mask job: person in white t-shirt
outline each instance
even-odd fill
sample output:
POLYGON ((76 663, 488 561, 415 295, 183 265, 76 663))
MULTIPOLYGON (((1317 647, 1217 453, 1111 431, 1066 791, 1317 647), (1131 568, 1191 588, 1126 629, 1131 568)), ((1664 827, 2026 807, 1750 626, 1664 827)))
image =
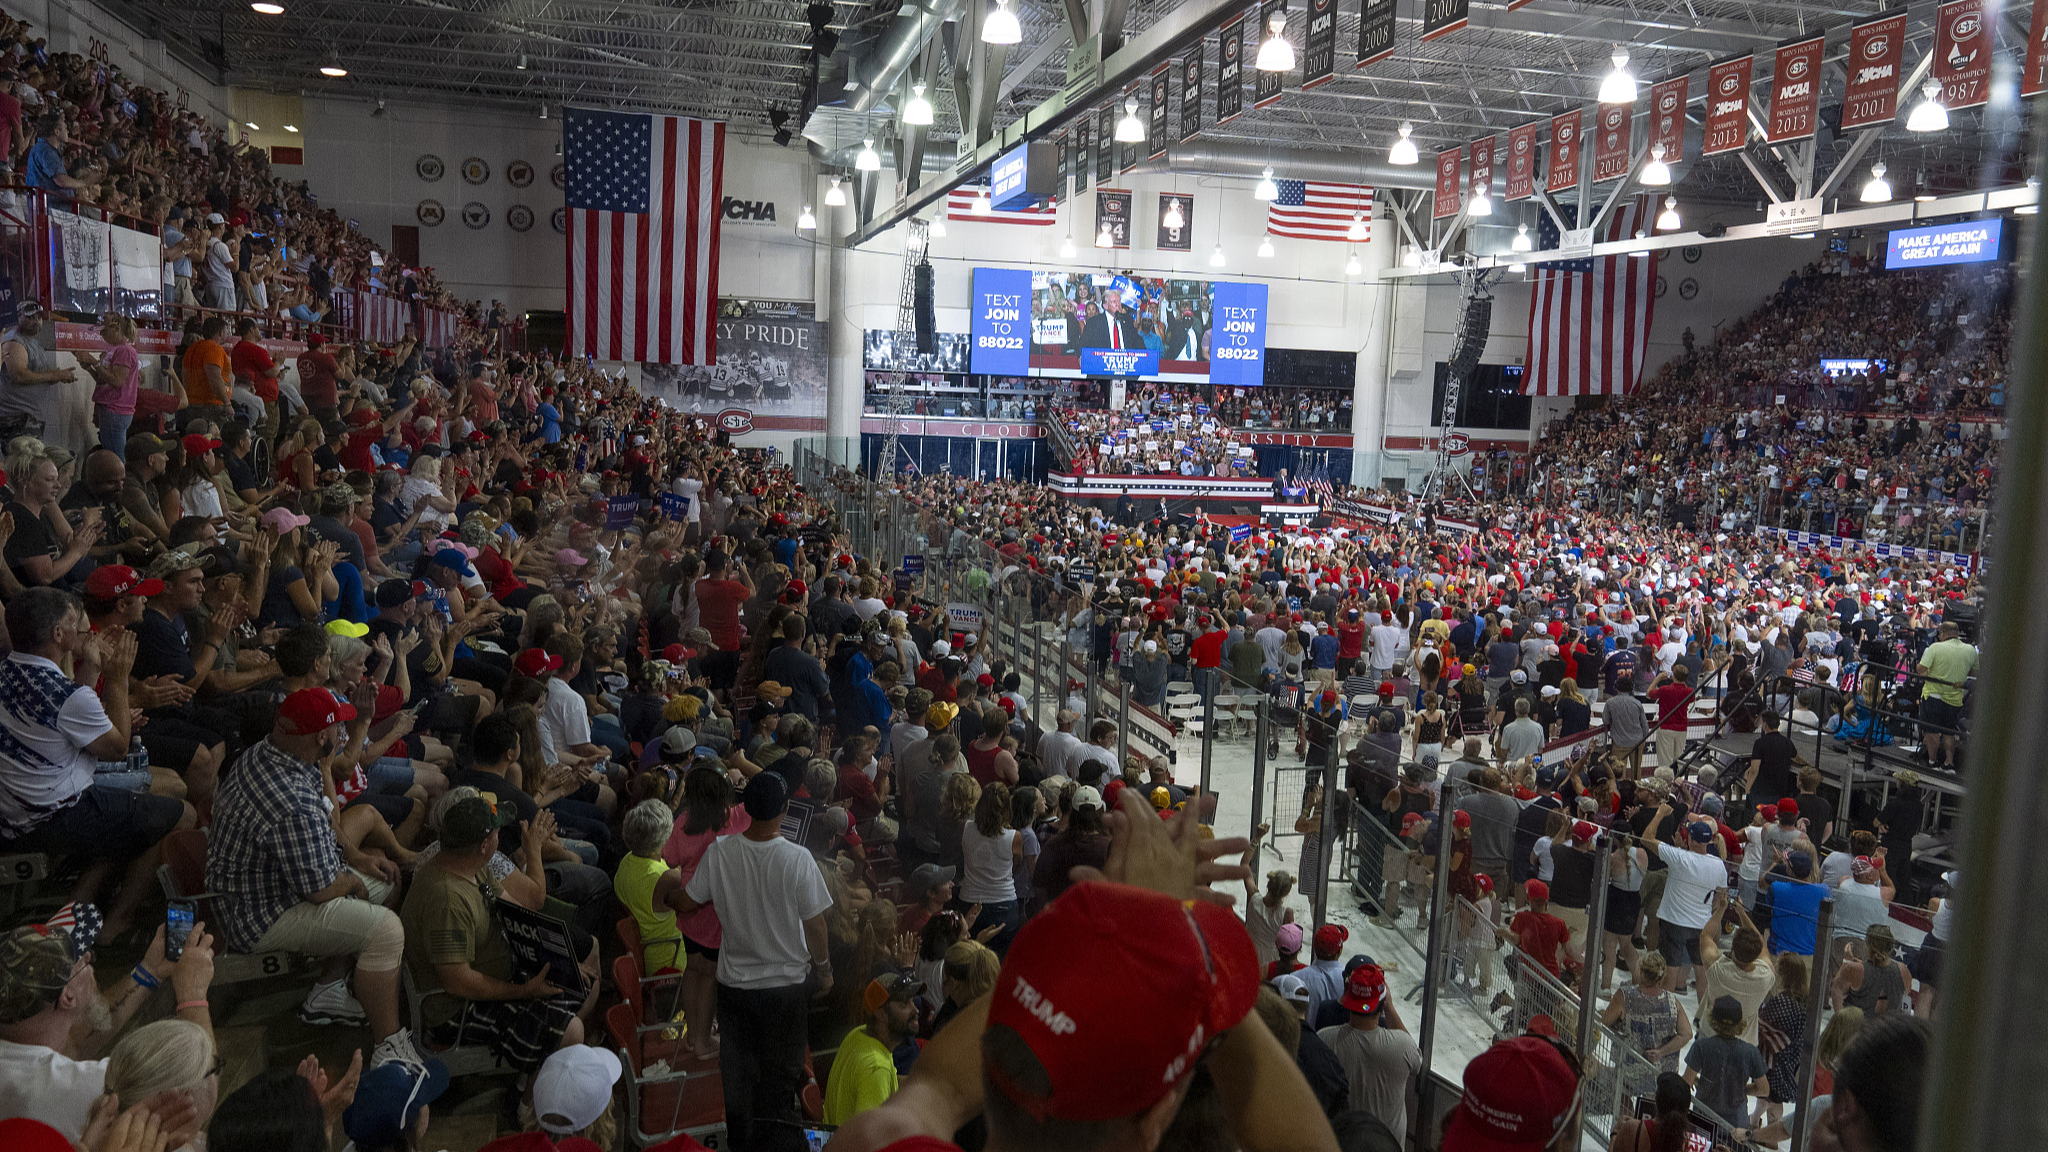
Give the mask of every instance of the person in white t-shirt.
POLYGON ((1727 886, 1728 876, 1725 861, 1715 852, 1720 839, 1713 821, 1701 819, 1690 823, 1681 831, 1682 844, 1668 844, 1656 841, 1657 830, 1673 813, 1669 803, 1661 804, 1642 838, 1660 857, 1669 869, 1665 892, 1659 908, 1659 949, 1667 963, 1666 988, 1672 991, 1684 991, 1689 970, 1701 964, 1700 935, 1711 914, 1715 893, 1727 886))
POLYGON ((803 847, 781 835, 781 820, 788 803, 787 783, 775 772, 763 772, 749 780, 741 801, 752 823, 744 834, 717 839, 707 851, 689 883, 668 896, 669 905, 682 917, 708 905, 717 908, 724 934, 717 963, 717 1010, 721 1041, 719 1056, 726 1120, 736 1148, 772 1147, 771 1131, 785 1131, 800 1122, 795 1103, 804 1077, 809 1001, 829 995, 834 981, 825 914, 833 902, 814 860, 803 847))

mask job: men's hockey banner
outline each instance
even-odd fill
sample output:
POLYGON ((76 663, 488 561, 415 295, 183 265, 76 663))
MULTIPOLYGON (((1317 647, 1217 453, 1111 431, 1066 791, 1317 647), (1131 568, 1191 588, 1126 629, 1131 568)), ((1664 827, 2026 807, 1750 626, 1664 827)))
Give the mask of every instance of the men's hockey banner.
POLYGON ((1495 138, 1491 133, 1472 142, 1470 146, 1470 161, 1468 171, 1468 190, 1475 195, 1483 192, 1491 198, 1494 174, 1495 138))
MULTIPOLYGON (((1848 79, 1842 106, 1841 131, 1846 131, 1890 123, 1895 119, 1906 33, 1906 13, 1903 9, 1856 24, 1852 29, 1847 61, 1848 79)), ((2036 24, 2048 10, 2048 4, 2036 5, 2036 24)), ((2030 44, 2030 53, 2038 43, 2038 35, 2030 44)))
POLYGON ((1533 194, 1535 175, 1535 160, 1537 148, 1537 136, 1545 122, 1535 121, 1512 129, 1509 134, 1504 200, 1511 202, 1529 198, 1533 194))
POLYGON ((1215 123, 1219 126, 1232 120, 1243 113, 1243 92, 1242 88, 1245 22, 1241 17, 1224 24, 1220 32, 1217 59, 1217 100, 1215 123))
POLYGON ((1775 53, 1766 141, 1774 144, 1810 138, 1816 133, 1824 35, 1815 35, 1804 39, 1781 44, 1775 53))
POLYGON ((1652 147, 1661 143, 1664 148, 1662 159, 1668 164, 1683 160, 1685 125, 1685 109, 1688 102, 1689 75, 1681 75, 1654 85, 1650 94, 1650 143, 1652 147))
POLYGON ((1329 81, 1333 77, 1336 48, 1336 26, 1337 0, 1307 0, 1307 25, 1303 42, 1302 66, 1303 72, 1302 87, 1309 90, 1329 81))
POLYGON ((1581 145, 1581 110, 1574 110, 1555 116, 1551 122, 1551 141, 1545 191, 1556 193, 1575 187, 1579 181, 1581 145))
MULTIPOLYGON (((736 408, 750 413, 755 428, 817 430, 825 428, 829 344, 826 323, 815 318, 811 305, 761 302, 745 305, 740 316, 721 315, 717 323, 717 358, 712 365, 641 364, 638 391, 680 411, 711 417, 736 408)), ((865 359, 876 359, 871 347, 865 359)))
POLYGON ((1601 104, 1597 110, 1598 135, 1595 140, 1593 181, 1598 183, 1620 178, 1627 174, 1631 162, 1633 105, 1601 104))
POLYGON ((1094 165, 1093 116, 1084 115, 1078 118, 1072 131, 1073 148, 1069 168, 1073 181, 1073 195, 1078 196, 1089 189, 1094 165))
POLYGON ((1702 155, 1709 156, 1737 150, 1745 145, 1749 128, 1747 106, 1752 79, 1753 55, 1745 55, 1715 63, 1710 67, 1703 138, 1702 155))
POLYGON ((1356 56, 1356 67, 1365 67, 1385 59, 1393 53, 1396 37, 1395 0, 1362 0, 1359 40, 1356 56))
POLYGON ((1428 41, 1467 26, 1471 0, 1424 0, 1423 41, 1428 41))
POLYGON ((1461 148, 1453 148, 1435 154, 1436 178, 1433 203, 1433 219, 1442 219, 1454 216, 1458 213, 1460 202, 1460 189, 1463 152, 1461 148))
POLYGON ((1933 76, 1942 86, 1942 104, 1949 112, 1987 103, 1992 51, 1991 37, 1985 23, 1982 0, 1955 0, 1939 7, 1936 12, 1933 76))
MULTIPOLYGON (((1287 73, 1254 70, 1254 108, 1263 108, 1278 100, 1282 94, 1287 73)), ((1246 47, 1255 57, 1258 46, 1269 33, 1273 16, 1286 13, 1285 0, 1262 0, 1259 11, 1257 27, 1250 30, 1246 47)))
POLYGON ((1179 70, 1181 82, 1179 132, 1178 139, 1184 143, 1193 139, 1202 130, 1204 62, 1202 50, 1199 46, 1180 61, 1179 70))
POLYGON ((1149 79, 1148 135, 1147 142, 1149 158, 1156 159, 1164 155, 1169 147, 1168 123, 1169 119, 1169 97, 1174 84, 1172 62, 1157 65, 1149 79))

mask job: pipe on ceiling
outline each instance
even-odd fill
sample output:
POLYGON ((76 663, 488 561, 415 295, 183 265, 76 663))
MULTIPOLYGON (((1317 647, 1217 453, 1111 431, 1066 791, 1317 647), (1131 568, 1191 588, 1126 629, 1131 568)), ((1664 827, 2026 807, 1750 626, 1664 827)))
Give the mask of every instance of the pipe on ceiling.
POLYGON ((1429 165, 1394 166, 1362 149, 1340 152, 1304 148, 1271 147, 1222 141, 1196 141, 1173 145, 1158 159, 1139 162, 1134 172, 1188 175, 1207 175, 1256 178, 1269 166, 1276 177, 1371 185, 1377 187, 1412 189, 1434 188, 1434 171, 1429 165))
MULTIPOLYGON (((821 169, 852 172, 860 146, 829 148, 815 139, 806 139, 808 153, 821 169)), ((928 174, 947 171, 953 167, 955 155, 950 145, 927 147, 921 167, 922 172, 928 174)), ((884 169, 894 169, 894 149, 878 141, 877 150, 882 159, 884 169)))
POLYGON ((847 89, 841 106, 848 112, 867 112, 892 91, 904 72, 914 62, 928 40, 948 21, 959 15, 964 0, 923 0, 917 3, 905 3, 898 11, 892 24, 861 52, 849 60, 846 75, 855 85, 847 89))

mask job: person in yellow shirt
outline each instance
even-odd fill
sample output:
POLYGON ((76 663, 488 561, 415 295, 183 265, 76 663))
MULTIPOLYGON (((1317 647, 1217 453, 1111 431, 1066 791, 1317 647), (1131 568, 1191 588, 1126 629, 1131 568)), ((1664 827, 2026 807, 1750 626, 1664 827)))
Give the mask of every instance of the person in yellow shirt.
POLYGON ((913 1037, 920 1013, 913 1000, 924 991, 924 985, 909 976, 890 972, 868 983, 862 1000, 869 1022, 844 1037, 830 1070, 825 1091, 824 1122, 836 1127, 857 1114, 879 1106, 896 1093, 900 1081, 893 1050, 913 1037))

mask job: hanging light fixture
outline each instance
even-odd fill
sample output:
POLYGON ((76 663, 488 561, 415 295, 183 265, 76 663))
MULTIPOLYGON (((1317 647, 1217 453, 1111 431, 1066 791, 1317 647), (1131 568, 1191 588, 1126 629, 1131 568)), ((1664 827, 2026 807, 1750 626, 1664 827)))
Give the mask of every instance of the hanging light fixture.
POLYGON ((522 52, 517 57, 515 66, 516 70, 528 70, 528 59, 526 54, 522 52))
POLYGON ((976 195, 972 205, 972 211, 973 215, 986 216, 992 215, 992 205, 989 188, 985 186, 977 189, 976 195))
POLYGON ((1601 83, 1597 100, 1603 104, 1632 104, 1637 98, 1637 81, 1628 67, 1630 58, 1626 49, 1618 45, 1610 57, 1613 67, 1601 83))
POLYGON ((1870 179, 1863 185, 1859 197, 1861 203, 1884 203, 1893 199, 1893 190, 1889 181, 1885 179, 1887 168, 1881 160, 1872 165, 1870 179))
POLYGON ((995 7, 985 16, 980 39, 985 43, 995 45, 1012 45, 1021 42, 1021 27, 1016 15, 1008 9, 1006 0, 996 0, 995 7))
POLYGON ((1114 247, 1115 239, 1109 223, 1105 220, 1100 227, 1095 242, 1096 248, 1106 249, 1114 247))
POLYGON ((1267 166, 1253 192, 1254 200, 1265 202, 1270 202, 1276 199, 1279 194, 1277 184, 1273 178, 1273 168, 1267 166))
POLYGON ((1220 243, 1215 246, 1209 258, 1209 266, 1216 268, 1223 268, 1226 262, 1224 250, 1220 243))
POLYGON ((1168 201, 1168 206, 1161 218, 1161 225, 1170 230, 1177 230, 1183 227, 1186 221, 1179 200, 1175 198, 1168 201))
POLYGON ((926 86, 921 83, 913 84, 913 94, 910 100, 906 103, 903 114, 903 122, 908 125, 919 126, 932 125, 934 118, 933 106, 924 94, 926 86))
POLYGON ((269 15, 282 15, 285 10, 282 5, 261 0, 257 0, 250 5, 253 10, 260 14, 269 15))
POLYGON ((1913 199, 1917 202, 1931 202, 1936 198, 1929 187, 1924 169, 1916 173, 1913 199))
POLYGON ((929 225, 928 237, 933 239, 942 238, 947 235, 943 214, 936 215, 930 220, 929 225))
POLYGON ((1527 252, 1533 250, 1533 244, 1528 234, 1528 224, 1520 224, 1517 233, 1511 242, 1510 249, 1515 252, 1527 252))
POLYGON ((245 121, 245 127, 253 131, 261 131, 260 126, 252 121, 245 121))
POLYGON ((1493 213, 1488 189, 1482 186, 1474 189, 1467 205, 1467 217, 1489 217, 1493 213))
POLYGON ((1679 230, 1682 226, 1681 218, 1677 208, 1677 202, 1674 196, 1666 196, 1664 203, 1664 207, 1657 217, 1655 223, 1657 229, 1668 232, 1679 230))
POLYGON ((342 78, 348 76, 348 70, 339 63, 338 56, 330 56, 330 61, 319 68, 321 74, 330 78, 342 78))
POLYGON ((1270 258, 1274 256, 1275 252, 1270 234, 1263 234, 1257 253, 1258 258, 1270 258))
POLYGON ((1136 96, 1127 97, 1125 104, 1125 114, 1117 123, 1114 134, 1115 140, 1120 143, 1137 143, 1145 141, 1147 132, 1145 124, 1137 115, 1138 103, 1136 96))
POLYGON ((1672 178, 1670 169, 1663 159, 1667 151, 1662 143, 1652 145, 1650 158, 1638 176, 1638 182, 1644 186, 1655 187, 1663 187, 1671 184, 1672 178))
POLYGON ((1260 45, 1255 62, 1257 71, 1276 72, 1287 72, 1295 66, 1295 56, 1293 46, 1285 36, 1287 17, 1284 7, 1273 13, 1268 22, 1268 36, 1260 45))
POLYGON ((539 112, 539 119, 544 121, 549 119, 547 104, 544 102, 540 105, 539 112))
MULTIPOLYGON (((1627 253, 1631 257, 1647 257, 1649 253, 1649 248, 1640 245, 1627 253)), ((1646 233, 1639 228, 1634 235, 1634 239, 1640 242, 1646 239, 1646 233)))
POLYGON ((842 177, 834 176, 830 178, 830 186, 824 198, 824 204, 828 207, 840 207, 846 205, 846 197, 841 185, 842 177))
POLYGON ((1527 269, 1526 264, 1520 263, 1511 263, 1506 266, 1509 272, 1518 274, 1525 273, 1527 269))
POLYGON ((1074 240, 1071 221, 1068 230, 1058 254, 1064 259, 1074 259, 1077 255, 1077 248, 1074 240))
POLYGON ((289 124, 282 125, 283 130, 289 133, 299 133, 300 129, 294 125, 289 124))
POLYGON ((877 172, 881 169, 881 161, 879 155, 873 147, 873 138, 865 138, 863 148, 856 156, 855 165, 856 171, 877 172))
POLYGON ((1354 242, 1363 242, 1369 238, 1369 229, 1363 211, 1355 211, 1347 232, 1347 240, 1354 242))
POLYGON ((1949 126, 1947 109, 1939 102, 1943 87, 1938 80, 1929 79, 1922 86, 1923 101, 1912 110, 1906 125, 1909 131, 1926 133, 1944 130, 1949 126))
POLYGON ((812 231, 816 229, 817 223, 810 204, 803 205, 796 227, 801 231, 812 231))
POLYGON ((1404 267, 1413 269, 1421 267, 1421 255, 1419 247, 1411 245, 1406 248, 1403 260, 1404 267))
POLYGON ((1350 251, 1344 270, 1347 275, 1355 276, 1362 274, 1362 266, 1355 249, 1350 251))
POLYGON ((1389 163, 1396 165, 1413 165, 1419 162, 1418 149, 1411 137, 1413 130, 1412 123, 1404 121, 1398 128, 1398 137, 1389 150, 1389 163))
POLYGON ((2036 198, 2034 202, 2016 206, 2013 210, 2015 215, 2034 215, 2039 213, 2039 197, 2040 182, 2038 177, 2029 176, 2026 182, 2028 189, 2035 194, 2036 198))

